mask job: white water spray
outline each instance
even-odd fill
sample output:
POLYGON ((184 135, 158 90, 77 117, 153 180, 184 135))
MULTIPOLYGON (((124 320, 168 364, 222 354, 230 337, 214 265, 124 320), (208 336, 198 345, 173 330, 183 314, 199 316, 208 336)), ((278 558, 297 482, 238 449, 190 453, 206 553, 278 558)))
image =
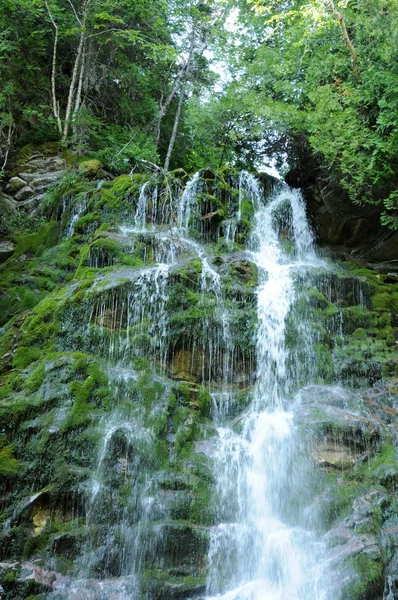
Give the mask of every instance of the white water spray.
MULTIPOLYGON (((325 600, 327 596, 320 583, 322 546, 304 525, 296 522, 293 513, 291 494, 301 494, 299 489, 293 490, 289 480, 289 473, 298 457, 297 442, 292 414, 284 409, 289 398, 292 386, 288 362, 289 354, 285 339, 288 315, 296 298, 292 275, 296 270, 307 269, 317 263, 313 247, 313 236, 306 219, 303 201, 299 192, 285 188, 275 193, 268 205, 264 204, 258 182, 248 173, 240 179, 240 189, 250 189, 250 197, 256 211, 251 242, 251 256, 259 271, 259 285, 257 291, 258 330, 257 337, 257 377, 253 392, 252 405, 242 420, 242 431, 238 436, 225 426, 219 429, 219 444, 216 459, 217 486, 220 524, 213 529, 209 558, 208 598, 219 598, 224 600, 325 600), (286 205, 290 213, 290 234, 295 246, 294 259, 286 253, 279 238, 278 211, 286 205)), ((239 215, 241 210, 242 198, 239 194, 239 215)))

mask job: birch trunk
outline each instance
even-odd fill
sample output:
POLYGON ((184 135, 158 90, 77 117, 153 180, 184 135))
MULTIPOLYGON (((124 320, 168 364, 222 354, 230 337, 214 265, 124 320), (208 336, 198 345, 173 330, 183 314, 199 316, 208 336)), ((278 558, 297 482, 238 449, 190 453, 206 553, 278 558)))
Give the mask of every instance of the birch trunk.
POLYGON ((155 132, 155 140, 157 146, 160 138, 160 130, 161 122, 167 111, 175 95, 184 85, 191 68, 192 60, 195 48, 195 37, 197 28, 195 24, 192 29, 189 49, 187 58, 180 70, 169 94, 165 102, 160 107, 160 112, 157 121, 155 132))
POLYGON ((62 135, 62 125, 59 113, 59 105, 57 101, 56 94, 56 76, 55 78, 56 70, 57 53, 58 35, 58 27, 51 13, 47 0, 45 3, 49 17, 54 28, 55 32, 54 42, 53 47, 52 68, 51 79, 52 101, 53 105, 53 113, 57 123, 59 133, 62 135))
POLYGON ((171 157, 176 137, 178 129, 181 112, 185 93, 185 89, 182 88, 179 101, 175 117, 172 133, 170 140, 166 157, 164 165, 164 170, 168 172, 171 157))
POLYGON ((86 46, 84 41, 82 56, 81 61, 79 78, 77 91, 74 109, 73 114, 73 119, 75 119, 78 113, 81 103, 81 98, 83 81, 85 66, 85 48, 86 46))
POLYGON ((80 37, 71 79, 66 110, 62 141, 64 142, 67 138, 72 115, 73 99, 74 101, 76 83, 77 81, 79 68, 83 53, 86 37, 86 30, 85 32, 88 7, 90 0, 86 0, 84 4, 84 9, 82 23, 81 22, 82 31, 80 37))

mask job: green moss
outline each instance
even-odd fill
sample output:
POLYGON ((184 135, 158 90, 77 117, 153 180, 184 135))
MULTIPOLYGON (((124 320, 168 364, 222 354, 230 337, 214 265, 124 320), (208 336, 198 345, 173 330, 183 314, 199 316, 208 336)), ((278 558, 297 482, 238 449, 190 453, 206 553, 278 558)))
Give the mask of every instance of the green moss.
POLYGON ((93 159, 89 160, 83 161, 79 163, 79 171, 83 174, 88 177, 92 177, 96 175, 98 171, 102 168, 102 164, 99 160, 95 159, 93 159))
POLYGON ((313 287, 309 289, 307 293, 310 300, 312 306, 316 308, 321 308, 325 309, 329 306, 329 302, 325 297, 318 289, 313 287))
POLYGON ((108 382, 106 375, 102 372, 98 364, 94 362, 85 363, 85 358, 83 354, 75 365, 75 374, 80 372, 83 376, 88 373, 88 377, 83 381, 76 379, 69 385, 70 392, 74 399, 73 405, 63 426, 64 431, 83 426, 91 420, 92 414, 96 412, 96 407, 107 394, 107 390, 106 386, 108 382))
MULTIPOLYGON (((126 175, 121 175, 113 180, 111 190, 112 188, 113 193, 119 196, 125 193, 131 189, 133 179, 131 175, 124 174, 126 175)), ((138 186, 137 189, 138 191, 138 186)))
POLYGON ((76 277, 81 278, 85 271, 83 267, 88 266, 102 268, 111 267, 115 265, 120 264, 130 267, 139 268, 144 266, 143 260, 138 256, 140 249, 132 253, 130 246, 124 246, 119 242, 107 236, 107 232, 102 232, 100 236, 92 242, 89 246, 85 246, 82 251, 79 268, 76 273, 76 277))
POLYGON ((178 401, 185 405, 189 404, 189 403, 191 399, 191 389, 189 385, 189 384, 182 382, 183 383, 179 383, 175 391, 176 391, 176 395, 177 401, 178 401))
POLYGON ((19 255, 30 253, 35 256, 39 256, 41 254, 47 249, 56 245, 59 237, 59 224, 54 221, 50 221, 38 229, 37 232, 22 236, 18 238, 14 256, 18 257, 19 255))
POLYGON ((365 340, 367 337, 367 333, 365 329, 361 328, 357 328, 352 334, 353 338, 356 339, 361 340, 365 340))
POLYGON ((342 309, 343 319, 343 330, 345 334, 352 334, 355 330, 360 329, 368 330, 377 326, 378 322, 378 316, 376 312, 373 312, 359 306, 350 306, 342 309))
POLYGON ((45 297, 45 293, 38 290, 32 290, 26 287, 19 287, 11 288, 4 292, 0 296, 0 325, 4 325, 13 315, 24 312, 33 308, 45 297))
POLYGON ((155 450, 156 456, 159 462, 159 467, 165 469, 169 469, 169 461, 170 455, 168 446, 165 440, 160 438, 156 440, 155 446, 155 450))
POLYGON ((93 194, 89 203, 89 210, 98 212, 107 216, 108 222, 120 222, 121 218, 132 217, 132 197, 138 197, 140 189, 143 183, 149 179, 147 175, 136 174, 138 175, 123 175, 110 182, 105 182, 100 189, 93 194))
POLYGON ((195 524, 210 525, 212 520, 211 511, 209 510, 212 496, 212 491, 211 482, 210 482, 198 477, 191 477, 190 482, 191 494, 193 499, 190 505, 189 514, 189 521, 195 524))
POLYGON ((357 465, 354 470, 352 476, 368 487, 376 485, 383 485, 387 487, 395 487, 395 481, 398 480, 398 463, 396 450, 392 442, 385 440, 380 449, 370 461, 361 465, 357 465))
POLYGON ((340 479, 330 490, 330 495, 327 499, 327 503, 324 508, 323 515, 325 523, 330 526, 344 518, 351 512, 354 499, 359 495, 358 483, 347 481, 340 479))
POLYGON ((101 223, 100 216, 97 212, 92 212, 82 217, 77 221, 75 225, 74 230, 76 234, 82 234, 91 233, 97 229, 98 229, 101 223))
POLYGON ((249 287, 255 287, 258 283, 258 271, 257 266, 253 263, 247 260, 241 260, 234 261, 229 268, 229 272, 231 276, 237 279, 245 285, 249 287))
POLYGON ((55 274, 57 277, 57 281, 61 281, 62 284, 70 278, 70 272, 75 270, 77 266, 77 261, 81 248, 76 242, 75 238, 68 238, 67 240, 63 241, 56 246, 45 251, 42 258, 50 266, 53 273, 55 269, 59 270, 55 274))
POLYGON ((382 312, 387 312, 393 310, 393 306, 392 297, 386 292, 382 293, 379 293, 372 296, 372 306, 375 311, 382 312))
POLYGON ((14 456, 14 445, 6 445, 6 439, 4 435, 0 440, 0 475, 4 477, 15 477, 19 473, 21 466, 19 462, 14 456))
POLYGON ((25 385, 25 387, 28 393, 33 393, 37 391, 41 386, 44 381, 45 377, 45 365, 41 364, 32 374, 28 379, 25 385))
POLYGON ((33 362, 39 359, 41 354, 41 350, 37 348, 19 346, 16 351, 13 361, 13 367, 19 369, 23 369, 30 365, 33 362))
POLYGON ((327 345, 323 344, 314 344, 314 352, 318 376, 325 381, 329 381, 333 379, 335 371, 335 366, 333 358, 330 349, 327 345))
POLYGON ((54 156, 60 153, 63 149, 61 142, 52 141, 48 142, 38 144, 34 144, 30 143, 23 146, 18 152, 16 156, 16 162, 18 166, 22 165, 35 154, 39 153, 45 156, 54 156))
POLYGON ((198 391, 198 399, 199 409, 201 414, 206 417, 210 417, 212 405, 212 399, 210 393, 204 388, 200 387, 198 391))

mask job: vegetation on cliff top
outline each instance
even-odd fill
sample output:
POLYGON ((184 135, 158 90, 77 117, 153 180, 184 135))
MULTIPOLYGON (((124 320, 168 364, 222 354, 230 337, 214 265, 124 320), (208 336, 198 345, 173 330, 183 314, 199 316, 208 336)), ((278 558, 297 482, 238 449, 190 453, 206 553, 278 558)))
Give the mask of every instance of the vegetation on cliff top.
POLYGON ((5 0, 0 6, 2 64, 0 102, 0 168, 8 168, 15 149, 29 143, 60 141, 81 154, 91 154, 116 173, 158 162, 167 168, 183 167, 190 171, 210 164, 257 168, 272 157, 281 166, 298 167, 301 183, 321 169, 345 187, 351 200, 358 203, 384 204, 382 223, 396 228, 398 148, 398 42, 398 5, 390 0, 366 0, 362 2, 326 0, 289 0, 285 2, 254 0, 209 0, 134 2, 127 0, 80 0, 72 4, 65 0, 25 1, 16 6, 13 0, 5 0))

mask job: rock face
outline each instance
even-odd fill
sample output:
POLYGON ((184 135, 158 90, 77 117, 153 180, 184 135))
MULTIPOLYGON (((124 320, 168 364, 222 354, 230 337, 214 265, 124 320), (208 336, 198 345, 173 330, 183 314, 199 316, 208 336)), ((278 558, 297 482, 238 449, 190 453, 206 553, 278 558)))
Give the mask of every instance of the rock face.
POLYGON ((30 223, 34 228, 34 220, 42 215, 41 202, 51 185, 60 181, 67 171, 67 160, 54 153, 58 149, 42 149, 37 150, 27 147, 16 157, 6 180, 3 193, 0 188, 0 235, 4 236, 0 250, 0 264, 9 258, 16 246, 12 240, 12 231, 20 227, 24 229, 29 228, 30 223))
POLYGON ((67 167, 67 161, 57 155, 51 156, 39 151, 30 155, 26 153, 18 160, 15 167, 12 171, 12 176, 6 185, 5 191, 12 196, 19 202, 28 201, 25 206, 29 206, 29 210, 36 208, 40 201, 44 196, 50 185, 58 181, 65 175, 67 167))
POLYGON ((290 186, 302 188, 303 192, 319 243, 324 246, 330 246, 341 253, 356 256, 386 273, 397 271, 398 267, 397 249, 398 245, 398 233, 382 226, 380 222, 380 216, 383 211, 383 206, 360 205, 354 205, 349 199, 346 192, 336 183, 320 172, 317 177, 308 173, 304 175, 298 171, 292 171, 286 175, 286 181, 290 186))
MULTIPOLYGON (((170 176, 167 189, 147 175, 125 175, 99 185, 90 169, 84 170, 55 198, 52 219, 37 231, 20 237, 1 270, 0 323, 1 390, 0 395, 0 457, 2 522, 0 579, 5 600, 47 596, 52 600, 131 598, 159 600, 198 598, 205 596, 212 525, 217 523, 213 461, 216 442, 215 426, 219 399, 223 397, 225 413, 238 431, 256 377, 257 269, 245 247, 250 231, 253 208, 247 197, 241 206, 241 217, 232 236, 229 213, 236 215, 240 196, 236 191, 237 174, 226 171, 201 173, 200 185, 190 197, 180 178, 170 176), (170 188, 190 207, 190 239, 171 229, 170 188), (142 213, 150 226, 144 230, 142 213)), ((309 508, 329 546, 336 599, 341 591, 341 600, 378 600, 397 590, 398 523, 396 515, 398 397, 397 380, 398 288, 394 279, 349 261, 315 273, 312 287, 298 277, 295 301, 287 325, 288 364, 297 365, 297 388, 307 367, 316 372, 316 382, 295 396, 293 413, 302 448, 311 458, 314 491, 309 508), (316 346, 309 352, 302 343, 301 319, 316 332, 316 346)), ((39 195, 51 181, 49 157, 38 156, 26 161, 18 174, 39 195)), ((283 243, 290 249, 289 229, 280 226, 283 243)), ((63 166, 52 157, 51 167, 59 177, 63 166)))

